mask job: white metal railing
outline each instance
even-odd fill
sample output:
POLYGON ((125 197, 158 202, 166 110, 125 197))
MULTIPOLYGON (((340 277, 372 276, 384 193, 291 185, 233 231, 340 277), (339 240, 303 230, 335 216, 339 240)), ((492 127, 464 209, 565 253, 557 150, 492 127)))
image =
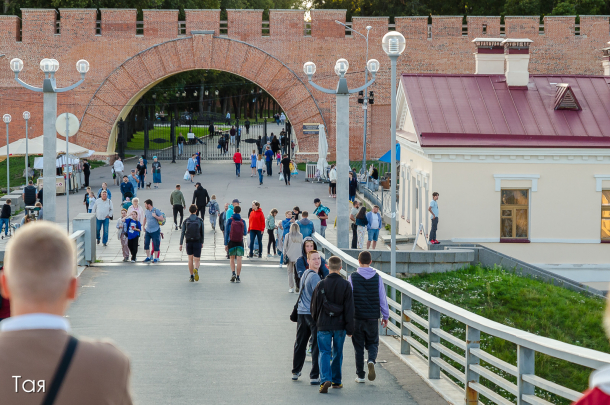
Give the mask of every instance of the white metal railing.
POLYGON ((70 235, 70 239, 75 241, 76 253, 76 257, 77 265, 82 266, 86 266, 87 262, 85 256, 85 231, 81 230, 76 231, 70 235))
MULTIPOLYGON (((441 371, 461 382, 466 387, 463 391, 465 403, 477 403, 479 394, 496 404, 508 405, 514 404, 513 400, 506 397, 506 393, 518 398, 517 404, 548 405, 552 404, 536 395, 536 387, 573 402, 581 397, 581 393, 547 380, 535 374, 535 356, 536 352, 592 369, 610 365, 610 354, 577 346, 540 336, 492 321, 447 302, 399 279, 377 270, 384 283, 392 292, 388 300, 390 315, 389 329, 400 337, 402 355, 415 355, 428 363, 428 379, 439 379, 441 371), (479 341, 481 332, 511 342, 517 346, 517 366, 510 364, 481 349, 479 341), (465 324, 466 328, 465 341, 439 328, 441 315, 465 324), (428 320, 416 314, 412 309, 414 300, 428 309, 428 320), (481 364, 482 361, 498 369, 506 375, 516 378, 516 384, 481 364), (480 384, 480 378, 485 379, 506 392, 500 393, 480 384), (464 354, 459 354, 454 350, 462 350, 464 354), (453 366, 463 367, 464 371, 453 366), (445 360, 451 360, 453 365, 445 360)), ((332 255, 340 257, 345 266, 341 273, 345 276, 359 267, 357 260, 346 254, 315 232, 313 236, 318 248, 327 258, 332 255)))

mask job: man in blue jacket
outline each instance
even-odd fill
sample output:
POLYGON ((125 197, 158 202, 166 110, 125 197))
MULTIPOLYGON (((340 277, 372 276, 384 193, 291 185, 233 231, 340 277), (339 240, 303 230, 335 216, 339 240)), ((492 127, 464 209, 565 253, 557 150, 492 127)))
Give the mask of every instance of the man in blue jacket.
POLYGON ((272 163, 274 156, 273 152, 270 148, 267 144, 265 154, 267 172, 267 176, 272 176, 272 163))
POLYGON ((382 220, 381 215, 379 212, 379 207, 376 205, 374 205, 372 210, 366 213, 368 237, 367 245, 367 249, 369 249, 372 241, 372 249, 375 249, 379 234, 379 231, 382 226, 382 220))
POLYGON ((308 212, 303 210, 302 215, 302 219, 296 222, 299 224, 301 234, 302 234, 303 238, 310 237, 315 231, 315 227, 313 222, 308 219, 308 212))
POLYGON ((134 190, 133 186, 129 181, 128 176, 124 175, 122 181, 123 179, 123 181, 120 186, 120 190, 122 195, 122 201, 125 201, 126 197, 133 198, 134 196, 134 190), (129 193, 131 194, 126 194, 129 193))

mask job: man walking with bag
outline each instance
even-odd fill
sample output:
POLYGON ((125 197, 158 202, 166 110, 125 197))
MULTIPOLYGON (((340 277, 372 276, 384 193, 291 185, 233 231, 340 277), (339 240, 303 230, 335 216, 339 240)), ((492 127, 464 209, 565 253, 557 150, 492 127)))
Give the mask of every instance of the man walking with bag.
POLYGON ((308 253, 309 269, 304 272, 300 284, 300 294, 290 319, 297 322, 296 338, 294 348, 293 359, 292 380, 295 381, 299 378, 305 362, 308 343, 311 336, 312 340, 312 368, 310 372, 310 385, 316 385, 320 383, 320 373, 318 361, 317 327, 312 315, 310 308, 312 296, 316 287, 320 281, 318 270, 321 264, 321 257, 318 251, 313 250, 308 253), (294 320, 295 311, 297 316, 294 320))
POLYGON ((204 225, 203 220, 196 215, 197 211, 197 206, 193 204, 189 207, 190 216, 184 221, 181 234, 179 250, 182 251, 183 241, 186 237, 186 250, 188 257, 188 264, 190 275, 189 282, 199 281, 198 269, 200 264, 201 251, 204 240, 204 225))
POLYGON ((358 256, 359 266, 357 272, 352 273, 348 279, 353 288, 354 306, 354 330, 352 341, 354 348, 357 373, 356 382, 364 384, 364 349, 368 351, 368 380, 373 381, 376 377, 375 366, 379 344, 379 334, 378 321, 381 313, 382 319, 381 323, 383 327, 387 327, 389 311, 384 284, 381 278, 374 269, 370 267, 372 260, 370 252, 362 251, 358 256))
MULTIPOLYGON (((317 326, 318 334, 319 363, 321 379, 319 393, 327 393, 330 387, 338 389, 343 387, 342 382, 342 373, 343 347, 346 336, 351 337, 354 331, 354 304, 351 284, 343 278, 340 273, 342 262, 340 258, 333 256, 328 260, 330 273, 326 278, 317 285, 311 300, 311 314, 317 326)), ((310 267, 312 262, 310 257, 310 267)))

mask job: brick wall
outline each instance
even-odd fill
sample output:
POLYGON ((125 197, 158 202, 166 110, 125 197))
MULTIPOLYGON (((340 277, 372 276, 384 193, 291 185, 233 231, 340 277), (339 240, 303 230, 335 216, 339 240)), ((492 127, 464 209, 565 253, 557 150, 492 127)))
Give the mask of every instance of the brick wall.
MULTIPOLYGON (((186 37, 179 37, 177 10, 144 10, 144 35, 136 36, 137 9, 101 9, 101 35, 95 35, 97 11, 88 9, 60 9, 60 34, 55 33, 56 10, 50 9, 22 9, 22 22, 15 16, 0 16, 0 44, 2 48, 4 68, 0 70, 0 111, 12 114, 11 141, 25 136, 20 117, 24 109, 32 112, 31 134, 42 134, 42 95, 19 88, 7 64, 14 56, 23 59, 26 66, 20 77, 29 84, 41 86, 43 76, 38 67, 39 60, 46 57, 58 59, 61 65, 56 78, 59 86, 66 86, 80 79, 74 65, 77 59, 86 59, 92 64, 86 80, 77 90, 59 95, 58 111, 67 111, 84 118, 81 131, 75 142, 105 152, 111 131, 118 116, 141 90, 163 76, 191 69, 220 69, 236 73, 264 87, 280 104, 294 125, 300 152, 317 152, 317 139, 302 136, 302 123, 326 121, 330 152, 334 153, 335 115, 334 97, 309 87, 301 66, 309 59, 317 64, 316 83, 327 88, 336 88, 337 79, 333 69, 336 60, 341 57, 349 59, 348 83, 351 88, 363 85, 367 43, 357 33, 346 37, 344 28, 334 20, 345 22, 345 10, 311 10, 311 36, 305 37, 303 12, 291 10, 270 10, 270 36, 262 36, 262 10, 228 10, 228 38, 213 38, 208 35, 191 37, 190 30, 211 30, 219 34, 220 10, 186 10, 186 37), (23 31, 20 42, 18 31, 21 24, 23 31)), ((539 32, 539 16, 514 17, 505 17, 505 37, 532 39, 530 73, 603 74, 600 49, 606 46, 610 30, 607 16, 581 16, 580 36, 575 34, 573 17, 544 17, 544 32, 539 32)), ((398 63, 398 72, 443 73, 474 73, 473 39, 477 37, 496 37, 500 35, 500 17, 468 17, 467 35, 462 35, 462 17, 434 16, 428 39, 428 17, 396 17, 396 29, 407 38, 407 48, 398 63)), ((390 62, 379 44, 387 29, 387 17, 355 17, 352 27, 365 35, 368 24, 372 27, 369 38, 369 57, 381 61, 381 68, 374 85, 369 90, 375 91, 375 104, 369 111, 367 155, 377 157, 389 149, 390 62)), ((350 101, 350 153, 353 160, 361 157, 363 122, 363 112, 355 94, 350 101)))

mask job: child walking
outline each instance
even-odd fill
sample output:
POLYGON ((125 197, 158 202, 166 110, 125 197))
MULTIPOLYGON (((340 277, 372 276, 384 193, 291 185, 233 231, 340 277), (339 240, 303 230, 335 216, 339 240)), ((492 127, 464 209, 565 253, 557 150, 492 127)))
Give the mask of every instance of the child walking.
POLYGON ((125 262, 129 261, 130 251, 128 245, 128 232, 126 220, 128 219, 127 214, 127 209, 123 208, 121 210, 121 218, 118 219, 116 226, 119 240, 121 241, 122 251, 124 257, 123 261, 125 262))
POLYGON ((132 210, 131 217, 126 220, 127 231, 128 243, 128 247, 131 254, 131 262, 134 263, 136 262, 136 257, 138 249, 138 244, 142 226, 140 222, 137 219, 139 214, 135 211, 132 210))

